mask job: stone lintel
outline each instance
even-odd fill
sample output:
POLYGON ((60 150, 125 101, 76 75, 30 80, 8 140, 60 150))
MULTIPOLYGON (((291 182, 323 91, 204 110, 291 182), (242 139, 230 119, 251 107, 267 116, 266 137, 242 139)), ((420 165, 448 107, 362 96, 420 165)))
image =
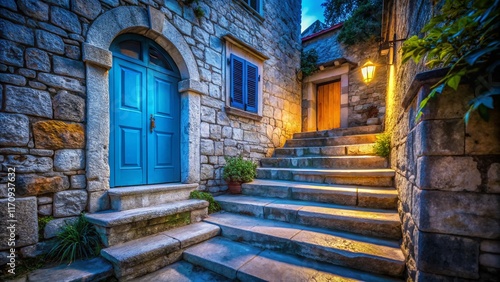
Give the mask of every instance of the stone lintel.
POLYGON ((178 84, 178 90, 181 94, 184 92, 188 91, 200 94, 206 94, 206 87, 199 81, 191 79, 187 79, 180 81, 178 84))
POLYGON ((109 70, 112 66, 112 53, 108 50, 103 49, 99 47, 92 45, 88 43, 84 43, 83 46, 83 62, 93 64, 106 69, 109 70))
POLYGON ((269 59, 270 58, 263 53, 257 50, 253 47, 244 42, 236 37, 230 34, 227 34, 221 37, 228 42, 250 53, 259 59, 259 60, 264 61, 269 59))

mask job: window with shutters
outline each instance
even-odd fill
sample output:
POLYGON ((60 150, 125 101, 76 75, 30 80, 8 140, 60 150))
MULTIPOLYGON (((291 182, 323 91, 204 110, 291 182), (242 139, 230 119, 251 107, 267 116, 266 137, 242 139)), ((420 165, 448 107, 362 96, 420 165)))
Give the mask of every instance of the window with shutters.
POLYGON ((231 84, 230 94, 231 106, 237 108, 250 112, 257 113, 258 111, 258 88, 259 74, 257 66, 231 53, 230 60, 231 84))
POLYGON ((226 85, 226 112, 233 115, 243 116, 251 119, 260 120, 262 117, 262 91, 263 77, 262 79, 264 61, 268 59, 268 57, 232 35, 226 35, 222 37, 226 42, 226 47, 225 51, 227 62, 225 69, 226 85))

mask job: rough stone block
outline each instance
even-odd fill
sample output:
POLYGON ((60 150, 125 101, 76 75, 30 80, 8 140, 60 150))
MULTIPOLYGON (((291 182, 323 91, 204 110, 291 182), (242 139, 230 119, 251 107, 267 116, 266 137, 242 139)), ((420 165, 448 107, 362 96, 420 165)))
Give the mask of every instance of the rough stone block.
POLYGON ((26 83, 26 79, 25 77, 20 75, 8 74, 3 73, 1 74, 0 75, 0 82, 13 84, 19 86, 24 86, 26 83))
POLYGON ((0 113, 0 146, 26 146, 29 141, 29 120, 26 116, 18 114, 0 113))
POLYGON ((39 205, 38 208, 38 214, 43 216, 47 216, 52 215, 52 211, 53 209, 52 204, 48 204, 44 205, 39 205))
POLYGON ((418 236, 418 246, 416 256, 417 265, 420 270, 437 274, 476 279, 479 278, 478 268, 479 262, 479 244, 477 240, 468 238, 449 235, 436 234, 420 232, 418 236))
POLYGON ((500 255, 492 254, 481 254, 479 258, 480 262, 481 265, 483 266, 495 268, 500 269, 500 255))
POLYGON ((103 49, 84 42, 83 47, 83 61, 87 63, 91 63, 104 68, 106 69, 110 69, 112 65, 112 53, 108 50, 103 49))
POLYGON ((487 177, 488 177, 487 188, 487 192, 492 193, 500 193, 500 163, 493 163, 488 170, 487 177))
POLYGON ((100 2, 97 0, 72 0, 71 5, 72 11, 79 15, 83 16, 91 20, 95 19, 102 9, 100 2))
POLYGON ((430 232, 460 235, 483 238, 499 238, 500 222, 500 195, 494 194, 485 194, 461 192, 449 192, 413 189, 413 209, 414 219, 419 229, 426 232, 430 232))
POLYGON ((17 248, 34 244, 38 242, 38 230, 36 197, 29 197, 25 198, 16 198, 13 202, 8 199, 0 199, 0 206, 5 208, 0 208, 0 216, 3 220, 0 221, 0 241, 0 250, 5 250, 13 247, 17 248), (15 212, 11 213, 8 209, 9 203, 14 204, 15 206, 15 212), (16 220, 16 222, 9 222, 9 219, 16 220), (9 245, 9 242, 14 242, 14 246, 9 245))
POLYGON ((52 103, 50 95, 47 91, 43 91, 25 87, 18 87, 7 85, 5 93, 5 110, 8 112, 21 113, 30 115, 43 117, 52 118, 52 103))
POLYGON ((478 191, 481 184, 481 174, 477 167, 478 165, 472 157, 430 156, 418 157, 416 185, 421 189, 432 189, 448 191, 478 191))
POLYGON ((89 204, 88 211, 92 213, 95 212, 109 209, 110 207, 109 196, 108 198, 107 190, 103 190, 105 191, 101 191, 89 192, 89 204))
POLYGON ((16 43, 9 40, 6 40, 0 39, 0 62, 5 64, 14 66, 23 67, 24 63, 23 52, 24 54, 24 48, 16 43))
POLYGON ((58 192, 54 194, 54 199, 53 206, 54 210, 53 213, 54 217, 64 217, 78 215, 83 211, 84 211, 87 205, 87 198, 88 196, 86 191, 80 190, 70 190, 66 191, 58 192))
POLYGON ((415 140, 416 152, 417 156, 428 155, 464 155, 465 124, 463 119, 451 119, 449 120, 427 120, 418 124, 415 130, 416 135, 415 140))
MULTIPOLYGON (((488 122, 479 117, 477 113, 472 114, 466 129, 465 152, 466 154, 479 155, 500 154, 500 111, 496 110, 495 111, 489 111, 490 115, 488 122)), ((500 106, 500 103, 496 103, 495 108, 496 109, 500 106)))
POLYGON ((54 219, 48 222, 45 227, 44 232, 44 239, 48 239, 56 237, 59 232, 63 230, 61 229, 66 225, 68 225, 74 223, 79 218, 76 216, 72 217, 69 217, 57 219, 54 219))
POLYGON ((23 12, 25 14, 28 16, 41 21, 47 21, 49 18, 48 10, 49 12, 49 6, 41 1, 35 0, 21 0, 17 2, 19 6, 19 7, 23 12))
POLYGON ((29 246, 21 248, 21 253, 24 259, 25 258, 34 258, 48 253, 55 243, 51 241, 46 241, 44 242, 40 242, 34 245, 29 246))
POLYGON ((13 41, 28 45, 34 45, 34 38, 33 31, 27 27, 22 25, 15 24, 9 21, 0 18, 0 37, 9 39, 13 41))
POLYGON ((86 179, 85 175, 74 175, 70 177, 70 182, 72 190, 73 189, 84 189, 86 186, 86 179))
POLYGON ((51 67, 50 59, 48 53, 39 49, 33 48, 28 48, 25 55, 26 59, 26 66, 31 69, 36 70, 38 70, 48 72, 50 71, 51 67))
POLYGON ((62 76, 45 73, 39 73, 38 76, 38 80, 41 82, 53 87, 59 88, 80 93, 85 93, 85 87, 81 85, 79 81, 75 79, 62 76))
POLYGON ((62 171, 80 170, 85 168, 85 154, 84 150, 70 149, 64 149, 55 151, 54 160, 54 166, 55 170, 62 171))
POLYGON ((44 30, 36 30, 35 35, 36 37, 37 47, 47 51, 52 52, 58 54, 64 54, 64 43, 61 37, 52 33, 48 32, 44 30))
POLYGON ((79 34, 81 33, 81 25, 77 15, 65 9, 56 6, 51 8, 51 21, 53 24, 71 32, 79 34))
POLYGON ((85 76, 85 70, 83 62, 75 60, 64 58, 65 57, 54 56, 53 58, 54 72, 57 74, 74 77, 79 78, 84 78, 85 76))
POLYGON ((47 177, 36 175, 17 175, 16 180, 16 189, 18 194, 24 196, 39 195, 61 191, 69 188, 64 180, 62 176, 47 177))
POLYGON ((52 170, 53 162, 51 158, 47 157, 37 157, 30 155, 9 155, 1 166, 5 167, 15 167, 17 173, 23 173, 44 172, 48 172, 52 170))
POLYGON ((66 91, 62 90, 55 96, 53 100, 54 112, 54 118, 62 120, 66 120, 70 121, 81 122, 84 120, 85 112, 85 100, 79 96, 70 94, 66 91))
POLYGON ((70 148, 75 149, 84 148, 85 144, 85 135, 83 126, 80 124, 51 120, 53 121, 40 121, 33 124, 33 135, 35 142, 35 147, 41 149, 55 149, 70 148))
POLYGON ((486 252, 500 254, 500 241, 488 240, 483 240, 481 243, 480 250, 484 252, 486 252))

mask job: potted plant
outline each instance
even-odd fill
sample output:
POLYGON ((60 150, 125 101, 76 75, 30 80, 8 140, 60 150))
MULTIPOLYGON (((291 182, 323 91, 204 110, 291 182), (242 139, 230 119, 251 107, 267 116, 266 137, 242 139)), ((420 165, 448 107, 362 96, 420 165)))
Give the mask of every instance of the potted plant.
POLYGON ((253 162, 249 160, 245 160, 240 156, 238 157, 232 157, 226 158, 226 164, 224 167, 223 175, 223 179, 228 183, 228 189, 231 194, 241 194, 241 184, 243 183, 252 181, 256 176, 256 169, 257 165, 253 162))

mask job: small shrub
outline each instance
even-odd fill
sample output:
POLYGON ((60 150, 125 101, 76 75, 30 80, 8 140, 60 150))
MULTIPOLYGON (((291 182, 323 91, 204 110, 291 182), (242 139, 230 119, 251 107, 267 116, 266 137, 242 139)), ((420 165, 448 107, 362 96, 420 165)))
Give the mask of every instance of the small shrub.
POLYGON ((78 259, 85 259, 98 256, 101 249, 101 244, 99 236, 94 226, 88 222, 83 213, 82 213, 78 219, 78 220, 70 224, 65 225, 60 233, 58 233, 55 244, 48 254, 48 257, 60 261, 67 261, 70 263, 78 259))
POLYGON ((190 194, 190 198, 193 199, 198 199, 205 200, 209 202, 209 205, 208 210, 209 214, 220 211, 222 209, 221 208, 220 204, 216 201, 215 200, 211 194, 207 192, 196 191, 192 191, 190 194))
POLYGON ((375 144, 374 146, 375 154, 382 157, 386 157, 386 158, 390 156, 391 142, 391 135, 388 133, 384 133, 377 135, 375 144))
POLYGON ((39 238, 44 238, 44 231, 45 227, 47 224, 49 222, 54 219, 53 218, 52 216, 41 216, 39 217, 38 218, 38 226, 39 238))
POLYGON ((226 158, 226 165, 224 166, 223 179, 228 182, 249 182, 253 180, 256 176, 256 171, 257 165, 253 162, 249 160, 245 160, 240 156, 238 157, 234 157, 226 158))
POLYGON ((200 19, 200 18, 204 17, 205 13, 205 11, 199 6, 198 6, 194 8, 193 11, 196 17, 196 18, 200 19))
POLYGON ((301 69, 303 77, 309 76, 313 73, 318 69, 316 65, 318 59, 318 55, 316 51, 317 50, 312 49, 307 51, 303 51, 301 54, 301 69))

